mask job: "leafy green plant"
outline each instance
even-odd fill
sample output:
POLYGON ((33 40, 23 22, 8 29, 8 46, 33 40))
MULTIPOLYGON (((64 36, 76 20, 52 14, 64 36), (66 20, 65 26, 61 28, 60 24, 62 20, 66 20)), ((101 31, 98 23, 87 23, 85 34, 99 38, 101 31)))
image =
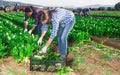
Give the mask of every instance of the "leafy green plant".
POLYGON ((7 68, 8 69, 4 70, 5 74, 10 75, 27 75, 25 70, 21 71, 23 72, 18 72, 11 70, 13 69, 7 68))
POLYGON ((92 52, 91 50, 86 50, 85 53, 90 55, 92 52))
POLYGON ((21 28, 17 27, 11 22, 10 21, 5 19, 1 19, 1 22, 0 22, 2 26, 1 27, 1 33, 0 37, 2 38, 3 42, 3 44, 4 42, 6 46, 7 44, 7 49, 9 50, 5 52, 9 54, 10 52, 10 55, 14 55, 13 56, 16 60, 18 62, 24 61, 26 60, 23 60, 27 58, 27 60, 29 56, 32 55, 33 51, 37 47, 37 43, 38 37, 39 36, 33 35, 32 36, 27 33, 23 33, 23 30, 21 28))
POLYGON ((8 52, 6 51, 7 45, 6 47, 3 43, 2 45, 2 39, 0 39, 0 58, 2 58, 8 54, 8 52))
POLYGON ((56 52, 51 52, 51 53, 41 59, 42 60, 46 60, 47 61, 51 60, 54 61, 59 60, 59 58, 56 52))
POLYGON ((65 74, 69 75, 70 69, 69 67, 63 67, 61 68, 57 71, 56 75, 60 75, 65 74))
POLYGON ((76 30, 80 30, 88 32, 92 35, 100 36, 104 36, 113 37, 120 36, 119 29, 120 31, 120 28, 119 23, 120 19, 107 18, 101 19, 103 18, 99 18, 95 19, 97 18, 88 17, 84 17, 81 19, 80 17, 76 16, 76 20, 77 18, 76 22, 77 21, 74 28, 76 30))

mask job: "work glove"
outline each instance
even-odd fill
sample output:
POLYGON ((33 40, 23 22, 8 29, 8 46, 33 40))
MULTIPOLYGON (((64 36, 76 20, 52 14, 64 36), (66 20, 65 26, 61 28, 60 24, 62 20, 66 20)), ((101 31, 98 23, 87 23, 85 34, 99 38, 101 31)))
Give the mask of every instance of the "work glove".
POLYGON ((29 30, 25 29, 24 28, 24 32, 27 32, 29 30))
POLYGON ((47 46, 44 46, 39 53, 41 54, 45 54, 47 51, 47 46))
POLYGON ((24 21, 24 24, 27 25, 28 25, 28 21, 24 21))
POLYGON ((30 31, 27 33, 31 34, 32 32, 32 30, 28 30, 30 31))
POLYGON ((42 38, 39 38, 38 43, 38 45, 41 45, 42 43, 42 38))

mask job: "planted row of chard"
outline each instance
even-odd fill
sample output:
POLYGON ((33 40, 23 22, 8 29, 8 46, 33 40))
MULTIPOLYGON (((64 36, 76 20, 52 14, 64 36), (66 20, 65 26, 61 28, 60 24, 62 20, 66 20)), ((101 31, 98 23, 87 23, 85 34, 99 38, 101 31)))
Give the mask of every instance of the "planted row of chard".
MULTIPOLYGON (((0 15, 1 17, 9 20, 14 23, 14 24, 19 26, 23 28, 24 26, 23 27, 24 23, 24 16, 17 16, 20 15, 18 14, 23 15, 23 13, 0 13, 0 15)), ((33 23, 34 22, 32 18, 29 18, 29 26, 31 27, 33 23)))
MULTIPOLYGON (((37 50, 38 46, 37 44, 38 38, 38 36, 36 35, 29 35, 28 33, 24 33, 23 30, 24 29, 20 27, 23 27, 24 23, 23 25, 23 17, 16 15, 14 15, 15 13, 12 15, 12 13, 8 14, 10 13, 0 13, 1 18, 0 19, 0 34, 1 32, 0 37, 1 37, 0 40, 0 45, 1 49, 0 53, 1 51, 0 57, 3 57, 8 55, 12 55, 16 60, 18 62, 24 61, 27 57, 28 59, 31 54, 32 56, 33 50, 37 50)), ((89 40, 90 38, 90 37, 89 33, 79 30, 77 32, 74 28, 70 34, 69 33, 69 38, 67 39, 75 41, 78 45, 81 41, 82 42, 85 40, 89 40)), ((50 29, 47 33, 47 37, 51 36, 50 35, 51 30, 50 29)), ((45 59, 53 59, 53 56, 52 58, 48 57, 44 58, 45 59)), ((32 25, 33 20, 31 18, 30 22, 32 25)), ((52 42, 56 44, 57 42, 57 40, 54 40, 56 41, 52 42)), ((52 57, 53 55, 56 56, 53 52, 52 57)), ((50 48, 47 50, 50 51, 50 48)), ((17 12, 16 14, 18 14, 17 12)))
POLYGON ((1 32, 0 37, 2 38, 0 38, 2 41, 1 40, 2 45, 6 46, 4 47, 6 48, 2 49, 0 57, 4 57, 6 55, 11 55, 15 58, 17 62, 20 62, 26 59, 27 57, 28 59, 30 55, 32 55, 34 49, 35 51, 37 47, 37 43, 36 45, 38 38, 38 36, 34 35, 32 35, 32 36, 27 33, 24 33, 22 28, 16 26, 11 22, 8 20, 4 19, 0 19, 0 26, 1 24, 0 29, 0 34, 1 32), (3 53, 4 55, 1 54, 3 53))
MULTIPOLYGON (((119 33, 120 29, 120 22, 119 24, 120 20, 120 19, 105 18, 98 18, 86 17, 80 18, 80 17, 76 15, 76 22, 74 28, 75 30, 79 30, 87 32, 91 34, 92 35, 101 36, 116 37, 116 36, 119 37, 120 35, 120 31, 119 33)), ((8 14, 4 13, 6 14, 0 14, 0 16, 2 16, 14 22, 14 23, 20 25, 18 26, 22 25, 23 26, 23 13, 20 13, 21 16, 22 14, 22 17, 17 15, 20 15, 17 13, 6 13, 8 14)), ((33 21, 34 20, 30 19, 30 23, 31 21, 30 25, 32 26, 33 21)))
MULTIPOLYGON (((87 32, 85 32, 81 30, 77 30, 74 28, 73 27, 71 34, 70 33, 68 38, 71 42, 71 40, 75 40, 73 41, 78 43, 77 44, 84 41, 85 40, 91 39, 90 38, 90 34, 87 32)), ((23 26, 23 19, 24 21, 23 17, 17 16, 20 15, 17 13, 6 13, 8 14, 4 13, 2 14, 0 14, 0 16, 1 16, 10 20, 16 24, 20 26, 23 26), (17 14, 17 15, 16 16, 16 14, 17 14)), ((29 24, 31 27, 33 23, 33 19, 30 18, 29 21, 30 22, 29 24)), ((50 35, 51 30, 50 32, 50 30, 48 31, 46 36, 49 37, 50 35)), ((23 13, 20 13, 21 16, 22 15, 23 16, 23 13)), ((76 27, 78 23, 76 23, 75 25, 76 27)), ((51 25, 48 27, 51 28, 51 25)), ((56 45, 56 41, 57 41, 56 39, 55 43, 56 45)))
POLYGON ((115 37, 119 37, 120 35, 120 19, 106 18, 98 18, 86 17, 82 17, 82 18, 78 16, 76 16, 76 24, 74 28, 74 29, 79 30, 85 31, 90 33, 91 35, 102 36, 115 37))
POLYGON ((90 13, 90 15, 95 16, 105 16, 112 17, 113 16, 120 17, 120 12, 118 11, 102 11, 100 12, 94 12, 90 13))

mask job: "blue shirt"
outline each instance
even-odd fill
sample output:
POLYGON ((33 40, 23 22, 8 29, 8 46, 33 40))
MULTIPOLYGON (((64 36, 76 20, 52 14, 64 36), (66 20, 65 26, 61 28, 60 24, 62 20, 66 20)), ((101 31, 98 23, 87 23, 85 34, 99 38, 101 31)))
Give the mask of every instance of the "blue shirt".
POLYGON ((82 12, 82 8, 77 8, 76 11, 78 13, 82 12))
POLYGON ((56 8, 55 10, 57 11, 52 13, 52 18, 51 19, 53 27, 52 30, 50 38, 52 38, 53 39, 57 34, 57 30, 58 32, 59 27, 63 27, 68 24, 65 23, 71 22, 69 21, 74 20, 74 13, 68 10, 61 8, 56 8))

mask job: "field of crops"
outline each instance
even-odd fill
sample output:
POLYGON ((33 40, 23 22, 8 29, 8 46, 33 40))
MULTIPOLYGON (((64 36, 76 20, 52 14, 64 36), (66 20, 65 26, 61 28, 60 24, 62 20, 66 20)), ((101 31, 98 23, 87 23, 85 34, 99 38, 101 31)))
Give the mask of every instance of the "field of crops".
POLYGON ((90 14, 92 15, 105 16, 116 16, 120 17, 120 11, 91 11, 90 14))
MULTIPOLYGON (((69 35, 68 39, 69 43, 68 42, 69 48, 68 46, 68 51, 73 53, 75 56, 74 60, 72 62, 68 62, 70 63, 69 67, 73 70, 72 72, 76 75, 119 75, 120 73, 120 49, 116 49, 111 47, 106 46, 102 43, 96 43, 91 40, 92 36, 103 37, 112 38, 114 39, 115 38, 119 39, 116 41, 120 40, 120 18, 99 18, 85 17, 81 17, 77 15, 76 16, 76 22, 74 27, 69 35)), ((7 13, 0 13, 0 58, 0 75, 3 73, 9 75, 10 72, 11 74, 12 75, 19 75, 19 73, 22 75, 29 75, 33 74, 38 75, 39 72, 29 72, 29 66, 24 66, 27 64, 29 64, 29 57, 40 50, 43 47, 50 35, 51 30, 49 29, 45 38, 42 46, 38 46, 37 43, 39 36, 33 33, 32 35, 28 34, 28 32, 23 32, 24 23, 23 22, 24 17, 24 13, 18 13, 11 12, 7 13), (4 62, 4 60, 12 56, 17 64, 20 64, 22 63, 23 68, 27 68, 27 70, 13 71, 15 70, 11 67, 3 68, 4 67, 6 62, 4 62), (4 65, 4 66, 2 65, 3 63, 4 65)), ((66 73, 71 75, 71 71, 68 66, 64 68, 62 68, 57 72, 52 74, 62 75, 60 74, 65 73, 66 73)), ((48 49, 48 53, 52 51, 58 49, 53 47, 57 46, 57 39, 56 37, 54 41, 52 44, 48 49)), ((54 51, 52 54, 47 57, 46 57, 41 60, 55 60, 57 59, 56 54, 54 51)), ((29 18, 29 28, 32 26, 33 20, 34 19, 29 18)), ((14 64, 12 66, 16 67, 14 65, 14 64)), ((16 66, 19 67, 18 65, 16 66)))

